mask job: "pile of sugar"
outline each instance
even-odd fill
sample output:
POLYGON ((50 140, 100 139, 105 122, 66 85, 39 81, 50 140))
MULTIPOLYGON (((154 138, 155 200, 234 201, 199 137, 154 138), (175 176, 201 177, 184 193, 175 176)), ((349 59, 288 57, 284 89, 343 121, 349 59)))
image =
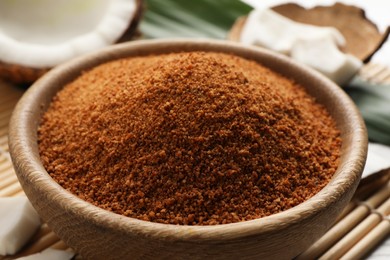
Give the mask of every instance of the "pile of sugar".
POLYGON ((339 132, 327 111, 294 82, 254 62, 231 55, 218 53, 189 52, 128 58, 109 62, 84 73, 66 86, 54 98, 48 110, 43 117, 38 131, 40 155, 43 163, 51 177, 66 189, 83 199, 99 207, 127 216, 160 223, 195 225, 207 225, 231 223, 264 217, 294 207, 314 195, 327 184, 337 169, 341 143, 339 132))

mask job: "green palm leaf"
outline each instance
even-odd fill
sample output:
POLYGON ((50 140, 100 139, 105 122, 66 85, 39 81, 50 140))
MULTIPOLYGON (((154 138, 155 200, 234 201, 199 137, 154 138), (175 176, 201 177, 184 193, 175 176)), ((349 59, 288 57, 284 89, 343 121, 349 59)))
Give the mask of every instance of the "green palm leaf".
POLYGON ((140 30, 145 38, 190 37, 225 39, 227 33, 233 24, 237 17, 248 14, 252 8, 238 0, 146 0, 146 11, 143 19, 140 25, 140 30))
POLYGON ((359 109, 365 121, 367 128, 370 140, 390 145, 390 85, 380 85, 370 84, 357 78, 356 78, 346 90, 359 109))

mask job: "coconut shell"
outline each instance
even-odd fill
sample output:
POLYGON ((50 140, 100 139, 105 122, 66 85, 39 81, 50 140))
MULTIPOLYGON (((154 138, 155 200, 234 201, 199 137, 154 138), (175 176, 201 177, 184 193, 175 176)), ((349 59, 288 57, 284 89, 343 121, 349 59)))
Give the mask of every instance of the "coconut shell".
POLYGON ((49 70, 48 68, 46 69, 41 69, 31 68, 19 65, 0 62, 0 78, 5 81, 8 82, 16 84, 28 84, 33 82, 49 70))
MULTIPOLYGON (((379 49, 388 38, 390 31, 390 27, 387 27, 384 33, 380 33, 376 25, 366 17, 364 10, 355 6, 347 5, 340 3, 336 3, 331 6, 317 6, 310 9, 306 9, 298 4, 292 3, 288 3, 272 7, 273 10, 282 15, 297 22, 320 26, 326 26, 333 27, 339 30, 346 40, 346 45, 343 51, 353 55, 365 63, 367 63, 375 52, 379 49)), ((236 20, 228 36, 229 40, 239 41, 242 28, 245 23, 245 17, 241 17, 236 20)))
MULTIPOLYGON (((33 68, 25 66, 19 64, 15 64, 5 63, 0 61, 0 79, 10 83, 16 84, 21 85, 19 84, 29 85, 35 81, 45 73, 52 68, 33 68)), ((136 5, 137 5, 134 17, 133 18, 127 29, 117 43, 122 42, 128 41, 134 38, 138 33, 137 29, 140 21, 144 10, 144 5, 143 0, 136 0, 136 5)))
POLYGON ((144 12, 145 5, 143 0, 136 0, 137 8, 135 12, 135 15, 128 28, 123 35, 118 41, 118 43, 120 43, 136 39, 137 38, 140 36, 140 32, 138 30, 138 26, 143 16, 144 12))
POLYGON ((368 176, 364 178, 360 181, 359 186, 354 196, 356 199, 363 200, 379 190, 381 188, 388 184, 390 180, 390 167, 389 169, 385 169, 368 176))

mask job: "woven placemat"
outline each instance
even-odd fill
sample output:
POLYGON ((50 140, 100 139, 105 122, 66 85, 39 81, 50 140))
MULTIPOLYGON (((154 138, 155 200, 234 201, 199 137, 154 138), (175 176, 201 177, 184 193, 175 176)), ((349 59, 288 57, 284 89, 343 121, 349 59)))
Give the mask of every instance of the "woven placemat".
MULTIPOLYGON (((12 85, 0 81, 0 197, 15 196, 23 196, 24 193, 18 181, 14 171, 9 153, 8 144, 8 123, 14 107, 19 99, 24 94, 24 89, 18 88, 12 85)), ((64 250, 71 250, 68 246, 55 235, 46 224, 43 224, 37 233, 32 238, 28 244, 17 254, 12 256, 0 256, 0 260, 11 259, 39 252, 47 248, 52 248, 64 250)), ((390 69, 376 64, 368 64, 361 70, 360 75, 363 79, 377 83, 390 83, 390 69)), ((367 208, 366 215, 372 214, 376 214, 375 207, 371 209, 364 205, 364 202, 359 202, 353 201, 346 210, 344 215, 340 218, 339 223, 358 207, 362 205, 367 208)), ((390 187, 388 184, 384 189, 388 190, 389 195, 390 193, 390 187)), ((77 260, 82 257, 76 256, 77 260)))
MULTIPOLYGON (((21 187, 15 174, 9 153, 8 144, 8 125, 13 109, 18 101, 24 93, 24 89, 16 87, 12 85, 0 81, 0 197, 15 196, 23 196, 25 195, 21 187)), ((39 252, 49 247, 58 249, 69 250, 69 248, 48 228, 46 224, 43 224, 37 233, 32 238, 30 242, 17 254, 13 256, 0 256, 1 260, 12 259, 28 255, 39 252)))

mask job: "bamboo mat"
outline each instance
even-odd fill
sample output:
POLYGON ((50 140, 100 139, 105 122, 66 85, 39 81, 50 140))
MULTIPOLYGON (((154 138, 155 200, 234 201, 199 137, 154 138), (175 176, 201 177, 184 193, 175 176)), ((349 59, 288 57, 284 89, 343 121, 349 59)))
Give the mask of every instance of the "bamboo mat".
MULTIPOLYGON (((345 257, 351 259, 356 259, 356 256, 360 256, 368 252, 361 252, 362 248, 371 248, 376 245, 379 241, 387 237, 390 232, 390 223, 389 219, 390 209, 390 182, 372 195, 364 200, 355 200, 351 202, 336 224, 331 228, 327 234, 317 242, 299 258, 304 259, 321 257, 325 259, 345 257)), ((0 197, 13 196, 22 196, 24 193, 15 175, 9 154, 8 143, 8 123, 14 106, 22 95, 24 90, 0 81, 0 197)), ((36 253, 48 248, 67 250, 72 250, 54 234, 46 224, 43 224, 39 230, 30 241, 17 255, 4 257, 0 255, 0 260, 11 259, 36 253)), ((390 69, 376 64, 368 64, 362 70, 360 75, 363 79, 377 83, 390 83, 390 69)), ((76 255, 77 260, 82 258, 76 255)))
MULTIPOLYGON (((8 123, 15 105, 20 98, 24 94, 24 89, 18 88, 0 81, 0 197, 15 196, 23 196, 25 195, 19 183, 14 171, 9 153, 8 144, 8 123)), ((21 251, 21 252, 13 256, 0 256, 0 260, 12 259, 28 255, 39 252, 49 247, 57 249, 70 250, 67 245, 63 242, 50 230, 46 224, 43 224, 31 240, 21 251)))

